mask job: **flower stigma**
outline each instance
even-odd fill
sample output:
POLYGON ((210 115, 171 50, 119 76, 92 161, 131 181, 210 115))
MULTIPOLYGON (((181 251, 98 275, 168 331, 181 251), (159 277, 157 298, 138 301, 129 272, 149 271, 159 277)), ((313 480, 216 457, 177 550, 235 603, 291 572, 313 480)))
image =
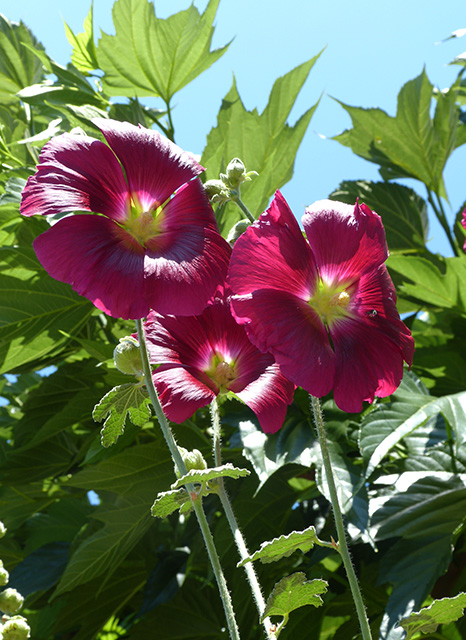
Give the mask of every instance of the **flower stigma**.
POLYGON ((163 220, 163 205, 159 205, 157 201, 150 205, 150 207, 145 209, 137 197, 133 195, 129 203, 127 218, 124 224, 125 229, 133 236, 140 245, 145 246, 147 241, 160 234, 163 220))
POLYGON ((221 354, 215 353, 212 358, 209 367, 204 371, 219 389, 219 393, 228 393, 228 384, 236 378, 235 365, 233 361, 227 362, 228 358, 226 358, 221 354))
POLYGON ((349 294, 346 290, 347 285, 341 285, 333 286, 326 283, 319 278, 318 284, 313 296, 311 296, 307 303, 313 308, 325 324, 331 325, 333 321, 339 318, 346 317, 350 314, 347 309, 351 299, 349 294))

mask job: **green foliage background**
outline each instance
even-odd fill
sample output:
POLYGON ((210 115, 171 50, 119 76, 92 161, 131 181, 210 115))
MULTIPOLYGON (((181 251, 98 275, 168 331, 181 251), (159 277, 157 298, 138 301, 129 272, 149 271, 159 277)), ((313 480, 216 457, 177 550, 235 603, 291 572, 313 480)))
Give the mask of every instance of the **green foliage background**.
MULTIPOLYGON (((51 60, 29 29, 0 17, 0 335, 1 394, 8 402, 0 408, 0 516, 9 532, 0 542, 0 556, 11 575, 10 583, 26 597, 26 612, 34 640, 109 638, 206 640, 225 637, 223 614, 195 519, 174 513, 165 520, 150 517, 150 508, 158 492, 167 491, 174 480, 174 470, 154 417, 148 416, 142 395, 134 425, 120 406, 107 418, 104 445, 114 440, 114 430, 125 430, 112 447, 102 447, 99 425, 92 418, 93 408, 110 389, 129 382, 113 365, 112 352, 120 337, 135 331, 131 323, 106 317, 67 286, 48 277, 33 254, 32 239, 49 227, 46 220, 20 218, 18 207, 25 180, 34 172, 41 146, 52 135, 78 127, 99 136, 90 119, 99 115, 155 127, 174 138, 172 97, 222 56, 227 46, 211 51, 213 23, 219 0, 211 0, 202 16, 194 6, 161 21, 147 0, 117 0, 112 11, 116 35, 94 39, 92 13, 87 16, 82 34, 66 29, 74 53, 66 69, 51 60), (144 97, 160 98, 160 109, 146 107, 144 97)), ((401 88, 395 117, 377 109, 344 106, 354 125, 335 139, 379 168, 381 181, 343 181, 329 197, 351 203, 358 197, 382 216, 391 254, 388 265, 398 290, 399 306, 417 342, 414 363, 397 392, 354 416, 340 412, 329 397, 324 402, 329 441, 351 539, 351 548, 375 637, 391 640, 405 637, 395 623, 413 607, 466 590, 466 260, 460 210, 452 225, 443 212, 447 189, 442 175, 449 156, 466 141, 464 63, 454 84, 442 94, 433 87, 424 71, 401 88), (437 216, 450 242, 454 258, 435 255, 426 249, 430 216, 437 216), (425 186, 425 198, 395 180, 410 176, 425 186)), ((270 437, 263 435, 251 411, 232 399, 223 404, 224 460, 253 471, 247 478, 226 481, 236 514, 252 552, 272 538, 314 525, 320 538, 329 540, 334 531, 306 394, 298 389, 282 430, 270 437)), ((243 200, 258 217, 275 191, 292 177, 295 156, 317 105, 310 105, 293 126, 286 124, 291 110, 319 55, 276 80, 263 113, 245 110, 235 83, 225 97, 202 154, 207 179, 216 178, 235 155, 260 176, 244 187, 243 200)), ((324 578, 330 585, 320 608, 303 607, 294 611, 281 637, 345 640, 358 637, 357 621, 338 554, 318 546, 257 568, 267 595, 284 575, 298 571, 308 578, 324 578)), ((213 494, 204 501, 232 594, 243 639, 261 638, 262 633, 220 504, 213 494)), ((202 410, 174 431, 182 447, 199 449, 210 459, 209 412, 202 410)), ((440 626, 434 637, 455 640, 466 637, 465 619, 440 626)), ((243 216, 229 203, 216 212, 223 235, 243 216)))

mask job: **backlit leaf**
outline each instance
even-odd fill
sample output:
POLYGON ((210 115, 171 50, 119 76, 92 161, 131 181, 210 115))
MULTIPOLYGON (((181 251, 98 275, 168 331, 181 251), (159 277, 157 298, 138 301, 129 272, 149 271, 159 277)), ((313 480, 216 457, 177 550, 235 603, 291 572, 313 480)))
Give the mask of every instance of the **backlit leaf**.
POLYGON ((289 556, 297 550, 306 553, 313 548, 315 544, 322 544, 318 537, 317 538, 315 527, 311 526, 303 531, 294 531, 287 535, 283 535, 270 541, 263 542, 258 550, 245 559, 238 563, 238 566, 242 566, 248 562, 252 562, 260 559, 262 563, 269 563, 289 556))
POLYGON ((322 605, 323 601, 321 595, 326 592, 328 584, 326 581, 318 579, 307 581, 305 573, 297 572, 280 580, 275 586, 267 601, 265 609, 262 618, 278 615, 287 618, 292 611, 303 606, 310 605, 317 607, 322 605))
POLYGON ((466 593, 461 593, 452 598, 443 598, 439 600, 435 600, 427 607, 422 608, 419 612, 412 612, 408 617, 401 620, 400 625, 407 632, 407 636, 406 640, 411 640, 415 633, 422 633, 427 634, 435 632, 440 624, 447 624, 457 620, 463 616, 464 609, 466 608, 466 593))
POLYGON ((143 426, 149 421, 151 416, 150 401, 146 388, 137 383, 128 383, 115 387, 105 395, 95 407, 93 413, 93 417, 96 422, 100 421, 106 417, 101 433, 101 440, 102 446, 107 447, 113 445, 124 431, 127 414, 132 423, 137 426, 143 426))

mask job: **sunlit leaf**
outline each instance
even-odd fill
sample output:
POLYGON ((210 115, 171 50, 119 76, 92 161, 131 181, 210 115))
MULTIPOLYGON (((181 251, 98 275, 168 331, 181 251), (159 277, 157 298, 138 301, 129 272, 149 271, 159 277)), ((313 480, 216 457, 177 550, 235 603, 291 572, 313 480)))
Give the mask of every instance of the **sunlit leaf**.
POLYGON ((439 600, 435 600, 427 607, 422 608, 419 612, 412 612, 408 617, 401 620, 399 624, 407 633, 406 640, 411 640, 416 633, 422 633, 427 634, 435 632, 440 624, 447 624, 457 620, 463 616, 464 609, 466 608, 466 593, 461 593, 452 598, 443 598, 439 600))
MULTIPOLYGON (((238 563, 238 566, 242 566, 248 562, 253 562, 260 559, 262 563, 268 563, 279 560, 284 557, 288 557, 297 550, 306 553, 316 545, 321 545, 322 541, 317 537, 315 527, 311 526, 303 531, 294 531, 287 535, 283 535, 270 541, 263 542, 258 550, 245 559, 238 563)), ((323 543, 327 546, 327 543, 323 543)))
POLYGON ((190 501, 190 497, 185 489, 177 489, 159 493, 157 498, 151 508, 151 513, 153 517, 165 518, 172 513, 190 501))
POLYGON ((287 618, 292 611, 306 605, 321 606, 323 602, 321 595, 326 592, 328 584, 326 581, 318 579, 307 581, 304 573, 298 572, 284 578, 277 583, 274 588, 267 601, 265 609, 262 618, 278 615, 287 618))
POLYGON ((156 17, 153 4, 145 0, 117 0, 112 9, 116 35, 112 36, 103 33, 97 47, 97 57, 100 67, 105 73, 103 80, 104 89, 111 96, 141 97, 146 96, 161 96, 168 105, 172 96, 213 64, 226 50, 227 46, 211 51, 211 42, 214 31, 213 22, 220 0, 210 0, 202 16, 193 4, 186 10, 175 14, 164 20, 156 17))
POLYGON ((219 467, 197 470, 199 469, 192 469, 186 474, 180 478, 172 485, 172 489, 176 489, 190 483, 196 484, 198 483, 203 484, 221 477, 227 477, 235 479, 249 475, 250 471, 246 469, 235 468, 232 464, 228 463, 219 467))
POLYGON ((107 447, 113 445, 124 431, 126 419, 127 415, 132 423, 137 426, 143 426, 149 421, 151 416, 150 401, 146 388, 137 383, 127 383, 114 388, 105 395, 95 407, 93 413, 93 417, 95 421, 100 422, 105 418, 104 426, 101 431, 101 440, 102 446, 107 447))
POLYGON ((72 62, 77 69, 83 73, 89 73, 98 68, 94 39, 93 22, 93 3, 84 22, 84 32, 75 35, 69 26, 65 23, 65 30, 68 41, 73 48, 71 58, 72 62))

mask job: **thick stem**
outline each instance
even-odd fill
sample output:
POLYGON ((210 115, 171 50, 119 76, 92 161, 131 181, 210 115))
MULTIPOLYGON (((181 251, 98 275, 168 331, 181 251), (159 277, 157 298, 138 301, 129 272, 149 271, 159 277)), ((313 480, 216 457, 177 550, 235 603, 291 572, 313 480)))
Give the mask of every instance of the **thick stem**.
POLYGON ((254 223, 256 220, 253 215, 242 201, 240 193, 240 187, 238 187, 237 191, 237 195, 231 200, 239 207, 249 220, 250 222, 254 223))
POLYGON ((441 198, 437 195, 438 207, 434 200, 433 195, 430 189, 427 189, 428 199, 436 216, 438 221, 442 227, 445 233, 455 256, 461 255, 461 251, 456 239, 452 233, 441 201, 441 198))
MULTIPOLYGON (((202 533, 209 557, 217 582, 225 613, 231 640, 240 640, 239 632, 231 599, 223 572, 202 504, 202 498, 196 498, 195 486, 187 483, 186 488, 190 494, 193 507, 202 533)), ((136 323, 144 374, 144 380, 159 423, 173 459, 180 476, 186 475, 187 470, 176 443, 167 419, 164 414, 153 382, 142 321, 138 319, 136 323)))
POLYGON ((351 560, 348 547, 342 514, 339 505, 337 492, 332 469, 329 451, 327 444, 325 430, 323 415, 319 399, 310 395, 312 409, 322 455, 326 478, 329 490, 335 521, 338 537, 338 549, 343 561, 357 613, 362 634, 363 640, 372 640, 368 619, 356 575, 351 560))
MULTIPOLYGON (((223 478, 218 478, 219 496, 235 541, 241 561, 250 555, 244 538, 239 527, 223 482, 223 478)), ((210 406, 213 431, 213 449, 214 463, 216 467, 220 467, 222 463, 221 450, 221 432, 220 419, 218 405, 216 398, 214 398, 210 406)), ((244 566, 245 573, 260 617, 261 618, 265 608, 265 603, 259 582, 253 566, 251 562, 247 562, 244 566)), ((267 638, 271 640, 275 640, 276 636, 273 631, 270 618, 265 618, 263 623, 267 638)))

